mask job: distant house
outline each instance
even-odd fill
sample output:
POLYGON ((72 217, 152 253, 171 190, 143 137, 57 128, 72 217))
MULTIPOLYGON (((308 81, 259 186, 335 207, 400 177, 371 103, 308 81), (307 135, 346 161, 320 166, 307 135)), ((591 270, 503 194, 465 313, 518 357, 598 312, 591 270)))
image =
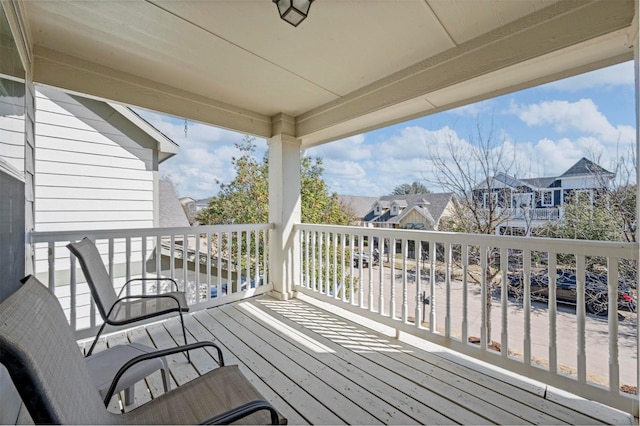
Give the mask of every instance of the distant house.
POLYGON ((208 207, 210 202, 212 198, 208 198, 196 200, 190 197, 184 197, 180 199, 180 201, 187 216, 190 224, 194 226, 199 224, 197 217, 198 212, 208 207))
POLYGON ((438 230, 443 218, 451 214, 456 201, 453 193, 427 193, 423 194, 401 195, 393 195, 380 197, 375 200, 364 217, 362 222, 367 226, 385 228, 420 229, 429 230, 438 230))
POLYGON ((492 207, 502 209, 506 220, 499 226, 498 233, 506 228, 523 229, 528 233, 530 229, 540 226, 550 220, 562 220, 565 204, 570 198, 581 197, 591 205, 615 177, 615 173, 609 171, 586 158, 582 158, 562 174, 556 177, 547 177, 520 179, 501 173, 494 176, 488 182, 484 182, 474 187, 474 197, 486 208, 492 207))

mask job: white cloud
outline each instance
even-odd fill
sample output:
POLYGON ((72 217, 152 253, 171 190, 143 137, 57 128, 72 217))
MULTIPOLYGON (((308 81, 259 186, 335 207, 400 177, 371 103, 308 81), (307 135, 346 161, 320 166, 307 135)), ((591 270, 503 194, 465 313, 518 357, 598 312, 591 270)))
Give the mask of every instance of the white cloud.
POLYGON ((604 143, 612 144, 620 143, 625 145, 635 143, 635 131, 631 126, 623 125, 613 126, 591 99, 584 98, 574 102, 570 102, 562 100, 546 101, 535 104, 523 105, 511 104, 510 112, 516 115, 529 126, 538 126, 551 125, 559 134, 571 131, 578 131, 601 138, 604 143))
MULTIPOLYGON (((231 166, 233 157, 242 154, 234 145, 243 140, 243 134, 199 123, 187 122, 187 131, 185 136, 185 124, 183 120, 165 116, 148 111, 136 110, 140 115, 152 125, 172 140, 179 145, 178 154, 160 164, 160 177, 171 179, 180 197, 187 196, 197 199, 210 197, 216 195, 220 189, 217 181, 227 183, 235 177, 235 169, 231 166)), ((261 159, 266 149, 266 142, 261 139, 256 139, 256 156, 261 159)))

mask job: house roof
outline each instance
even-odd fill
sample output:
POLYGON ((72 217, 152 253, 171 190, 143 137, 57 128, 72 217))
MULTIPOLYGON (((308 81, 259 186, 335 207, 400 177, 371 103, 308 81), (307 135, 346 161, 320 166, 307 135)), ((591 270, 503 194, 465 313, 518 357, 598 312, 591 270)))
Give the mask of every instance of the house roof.
POLYGON ((161 162, 177 154, 178 150, 178 145, 129 108, 115 103, 102 101, 68 93, 50 87, 38 86, 37 91, 81 120, 89 120, 88 124, 98 131, 112 134, 114 129, 125 135, 132 141, 140 146, 152 149, 158 152, 158 161, 161 162), (87 112, 92 116, 87 118, 87 112))
MULTIPOLYGON (((549 188, 557 181, 562 178, 581 176, 587 176, 600 175, 608 177, 612 177, 616 175, 595 163, 583 157, 566 171, 558 177, 541 177, 520 179, 501 173, 495 174, 494 179, 513 188, 525 186, 535 189, 549 188)), ((485 187, 485 181, 475 186, 475 190, 485 187)))
POLYGON ((560 176, 560 178, 565 177, 601 175, 606 175, 611 176, 615 175, 615 174, 605 169, 599 165, 583 157, 560 176))
POLYGON ((407 215, 410 211, 414 210, 423 215, 433 226, 438 223, 445 211, 448 205, 454 197, 454 193, 428 193, 424 194, 392 195, 380 197, 370 208, 370 211, 364 216, 364 220, 370 222, 400 223, 403 217, 407 215), (391 212, 387 210, 380 215, 376 215, 373 207, 377 204, 390 204, 394 202, 401 206, 405 206, 403 211, 399 215, 391 216, 391 212))
POLYGON ((280 19, 273 1, 261 0, 225 1, 159 1, 132 0, 123 2, 47 1, 14 1, 6 10, 23 20, 22 33, 14 37, 33 49, 21 56, 33 58, 33 82, 194 120, 265 138, 281 132, 301 139, 302 149, 363 132, 633 59, 633 49, 628 48, 636 33, 635 0, 602 0, 572 2, 555 0, 436 1, 406 0, 401 2, 361 0, 313 2, 308 18, 296 29, 280 19))
POLYGON ((527 183, 531 186, 535 188, 547 188, 551 186, 558 179, 555 177, 541 177, 537 178, 531 178, 523 179, 521 180, 527 183))
POLYGON ((338 195, 339 203, 349 208, 353 211, 357 218, 363 218, 371 209, 372 205, 377 199, 377 197, 362 196, 344 195, 338 195))
POLYGON ((159 180, 159 221, 160 227, 186 227, 190 225, 185 212, 171 181, 163 179, 159 180))

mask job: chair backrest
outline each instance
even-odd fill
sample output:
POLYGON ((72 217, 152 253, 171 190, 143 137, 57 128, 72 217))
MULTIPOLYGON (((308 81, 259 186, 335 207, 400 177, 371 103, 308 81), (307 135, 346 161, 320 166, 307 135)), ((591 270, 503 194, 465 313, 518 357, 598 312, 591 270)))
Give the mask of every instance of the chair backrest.
POLYGON ((76 424, 107 424, 115 421, 114 415, 107 411, 99 394, 92 382, 83 357, 79 349, 60 304, 53 294, 33 276, 29 276, 24 279, 24 285, 0 305, 0 361, 7 369, 11 378, 32 418, 37 423, 76 424))
POLYGON ((81 241, 68 244, 67 247, 77 258, 80 263, 81 268, 89 286, 94 300, 103 319, 106 321, 110 307, 116 302, 117 296, 111 279, 102 260, 99 252, 93 241, 85 237, 81 241))

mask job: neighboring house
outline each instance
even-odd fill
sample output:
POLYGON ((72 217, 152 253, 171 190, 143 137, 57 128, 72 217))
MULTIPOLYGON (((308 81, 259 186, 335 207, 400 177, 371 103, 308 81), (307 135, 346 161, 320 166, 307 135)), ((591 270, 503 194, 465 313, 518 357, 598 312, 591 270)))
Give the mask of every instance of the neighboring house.
POLYGON ((501 215, 507 219, 499 226, 497 233, 506 228, 521 229, 526 233, 550 220, 559 220, 563 218, 564 206, 567 201, 577 196, 581 197, 591 205, 616 176, 611 172, 586 158, 582 158, 562 174, 556 177, 548 177, 520 179, 501 173, 474 188, 474 197, 486 208, 492 206, 502 210, 501 215))
POLYGON ((425 194, 399 195, 384 196, 377 199, 370 207, 363 220, 367 226, 386 228, 437 230, 443 218, 451 214, 455 201, 454 193, 427 193, 425 194))
POLYGON ((354 214, 354 220, 350 225, 357 226, 366 226, 364 218, 371 209, 373 203, 378 200, 378 197, 345 195, 338 195, 338 200, 341 206, 350 212, 354 214))
POLYGON ((36 93, 36 139, 35 160, 37 175, 35 190, 35 231, 56 231, 86 229, 111 229, 156 227, 160 226, 158 164, 177 153, 177 145, 128 108, 115 104, 80 97, 42 86, 36 93))
MULTIPOLYGON (((161 184, 158 177, 159 164, 177 153, 178 146, 130 109, 116 104, 80 97, 46 87, 39 87, 36 92, 36 132, 35 166, 37 177, 35 184, 35 231, 55 231, 150 228, 161 227, 161 184)), ((36 273, 47 271, 47 251, 41 249, 36 252, 36 273)), ((63 265, 68 264, 68 252, 63 246, 56 250, 56 261, 63 265)), ((104 253, 107 247, 98 247, 104 253)), ((139 243, 133 242, 134 250, 139 243)), ((116 250, 124 250, 124 245, 116 250)))

